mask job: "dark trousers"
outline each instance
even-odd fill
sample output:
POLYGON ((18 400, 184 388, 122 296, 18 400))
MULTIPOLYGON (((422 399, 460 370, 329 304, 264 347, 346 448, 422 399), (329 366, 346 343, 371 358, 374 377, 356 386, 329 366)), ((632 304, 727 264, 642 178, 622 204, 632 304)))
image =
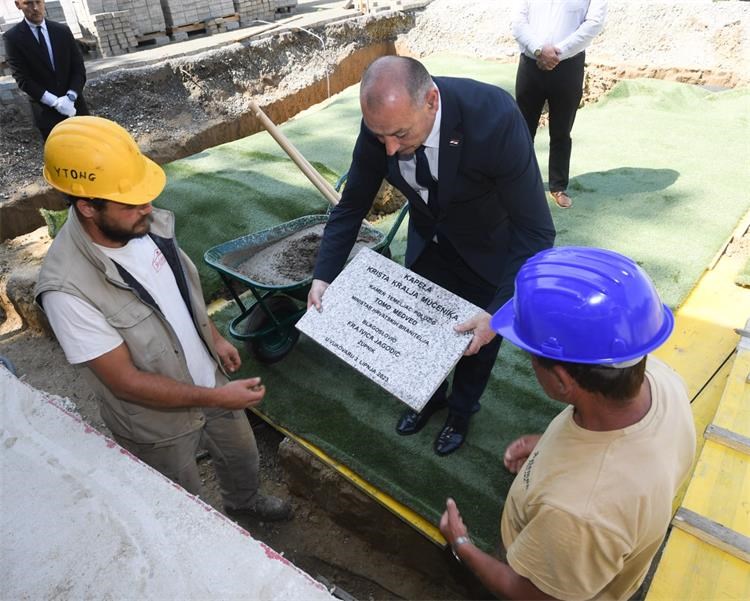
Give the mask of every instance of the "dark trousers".
POLYGON ((196 460, 196 452, 200 448, 207 450, 213 461, 220 484, 220 490, 225 506, 231 509, 240 509, 250 504, 259 487, 259 457, 254 435, 244 411, 228 411, 220 409, 204 409, 206 420, 204 427, 174 439, 157 443, 139 443, 114 435, 117 442, 142 461, 183 487, 188 492, 195 495, 203 495, 202 483, 196 460))
POLYGON ((516 100, 527 124, 533 140, 545 102, 549 108, 549 131, 550 139, 548 173, 549 191, 565 191, 569 183, 569 173, 572 142, 570 135, 582 94, 585 58, 585 51, 561 62, 552 71, 546 71, 538 68, 535 60, 521 54, 516 80, 516 100))
MULTIPOLYGON (((487 307, 496 294, 496 287, 487 282, 473 271, 449 244, 442 242, 440 244, 430 243, 416 261, 409 269, 481 308, 487 307)), ((444 381, 433 396, 429 403, 444 404, 446 400, 451 414, 466 418, 480 409, 479 399, 484 391, 499 351, 502 338, 497 336, 475 355, 462 357, 457 364, 454 373, 451 391, 448 396, 448 382, 444 381)))

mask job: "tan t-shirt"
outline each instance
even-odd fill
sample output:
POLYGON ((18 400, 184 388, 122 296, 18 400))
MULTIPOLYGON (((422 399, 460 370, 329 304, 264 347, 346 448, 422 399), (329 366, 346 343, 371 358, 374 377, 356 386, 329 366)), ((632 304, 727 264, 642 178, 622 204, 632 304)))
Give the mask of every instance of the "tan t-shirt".
POLYGON ((547 594, 564 600, 627 599, 637 591, 670 523, 672 501, 680 484, 689 473, 695 453, 695 430, 685 386, 679 375, 658 359, 648 357, 646 373, 651 389, 652 405, 646 416, 636 424, 621 430, 602 432, 586 430, 574 423, 572 406, 567 407, 552 421, 511 486, 503 512, 501 531, 509 565, 547 594))

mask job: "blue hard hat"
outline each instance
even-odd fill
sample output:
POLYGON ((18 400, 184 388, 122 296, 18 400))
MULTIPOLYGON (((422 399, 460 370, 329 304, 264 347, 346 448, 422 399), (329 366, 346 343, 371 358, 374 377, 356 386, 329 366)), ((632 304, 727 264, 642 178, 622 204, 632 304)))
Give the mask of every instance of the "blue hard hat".
POLYGON ((663 344, 673 330, 674 318, 668 307, 662 303, 650 278, 633 260, 610 250, 581 247, 557 247, 540 252, 525 263, 516 276, 514 297, 496 312, 491 320, 491 326, 499 334, 521 348, 533 354, 562 361, 624 367, 663 344))

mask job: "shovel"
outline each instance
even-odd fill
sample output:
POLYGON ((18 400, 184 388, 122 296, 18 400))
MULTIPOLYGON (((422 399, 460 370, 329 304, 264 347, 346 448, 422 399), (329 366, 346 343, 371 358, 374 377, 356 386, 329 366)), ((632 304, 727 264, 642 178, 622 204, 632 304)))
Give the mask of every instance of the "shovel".
POLYGON ((295 163, 310 181, 333 206, 337 205, 340 199, 340 195, 334 188, 307 160, 292 144, 289 140, 253 100, 251 98, 250 103, 251 110, 268 132, 295 163))

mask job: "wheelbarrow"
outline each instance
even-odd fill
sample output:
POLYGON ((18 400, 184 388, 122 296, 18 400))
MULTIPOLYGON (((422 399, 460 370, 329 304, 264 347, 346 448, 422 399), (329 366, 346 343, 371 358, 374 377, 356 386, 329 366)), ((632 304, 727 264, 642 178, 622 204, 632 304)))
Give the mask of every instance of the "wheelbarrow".
MULTIPOLYGON (((242 342, 250 353, 262 362, 269 363, 279 361, 291 351, 300 334, 294 325, 306 311, 306 300, 312 281, 312 273, 319 243, 328 214, 306 216, 220 244, 207 250, 204 255, 204 261, 217 271, 241 312, 229 322, 229 333, 233 338, 242 342), (256 302, 246 304, 237 288, 238 283, 249 289, 256 302), (309 264, 297 260, 301 258, 309 258, 309 264)), ((259 121, 327 200, 335 206, 340 198, 338 191, 347 178, 345 174, 334 187, 326 181, 252 100, 251 108, 259 121)), ((366 222, 362 223, 351 257, 364 245, 389 257, 389 247, 409 207, 405 204, 389 232, 384 234, 366 222)))
MULTIPOLYGON (((279 361, 291 351, 300 334, 294 325, 306 311, 306 300, 311 284, 315 256, 328 214, 306 216, 220 244, 207 250, 204 255, 205 262, 217 271, 241 312, 229 322, 229 333, 235 339, 243 342, 248 351, 260 361, 267 363, 279 361), (249 289, 255 301, 252 305, 245 302, 237 288, 238 283, 249 289)), ((389 232, 385 234, 363 221, 350 258, 364 246, 389 257, 391 243, 408 209, 408 205, 404 205, 389 232)))

